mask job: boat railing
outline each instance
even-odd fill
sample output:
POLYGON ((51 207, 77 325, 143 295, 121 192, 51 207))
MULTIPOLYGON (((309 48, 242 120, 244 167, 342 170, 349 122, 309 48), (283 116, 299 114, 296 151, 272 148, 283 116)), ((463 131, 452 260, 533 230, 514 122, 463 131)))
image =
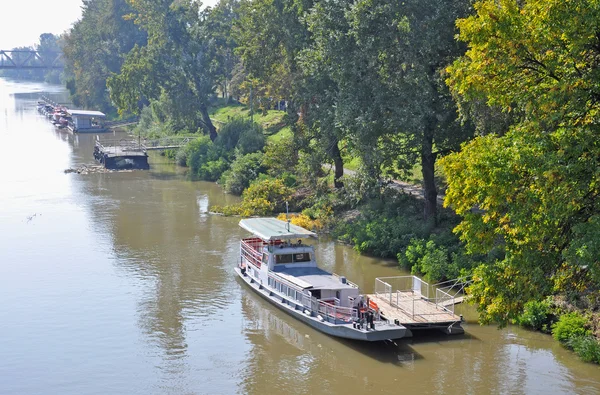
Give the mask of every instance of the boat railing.
POLYGON ((268 277, 272 279, 274 281, 282 284, 289 288, 290 288, 304 295, 304 290, 300 287, 281 277, 276 275, 269 272, 268 277))
POLYGON ((261 267, 262 259, 262 253, 260 250, 263 244, 262 240, 257 238, 251 238, 247 239, 241 239, 241 256, 247 260, 250 263, 259 268, 261 267))
POLYGON ((334 304, 328 303, 324 301, 319 301, 318 306, 318 313, 325 319, 329 322, 336 323, 344 322, 346 323, 350 323, 356 320, 358 316, 357 310, 353 308, 347 307, 337 306, 334 304))
POLYGON ((334 323, 349 323, 354 321, 358 316, 357 310, 353 308, 339 306, 340 300, 336 298, 332 298, 327 301, 320 300, 305 293, 303 289, 296 285, 276 275, 269 273, 268 276, 271 280, 287 287, 288 292, 283 292, 275 286, 275 291, 283 296, 292 297, 289 293, 290 288, 296 292, 296 296, 300 295, 294 299, 302 304, 303 308, 313 313, 320 315, 326 321, 334 323))
POLYGON ((416 276, 400 276, 396 277, 387 277, 377 278, 375 282, 375 294, 379 297, 388 302, 392 306, 403 310, 413 316, 427 316, 451 313, 454 314, 454 297, 441 289, 433 287, 423 280, 416 276), (417 301, 423 299, 436 305, 436 312, 426 311, 419 311, 417 301), (433 298, 429 295, 435 295, 433 298))

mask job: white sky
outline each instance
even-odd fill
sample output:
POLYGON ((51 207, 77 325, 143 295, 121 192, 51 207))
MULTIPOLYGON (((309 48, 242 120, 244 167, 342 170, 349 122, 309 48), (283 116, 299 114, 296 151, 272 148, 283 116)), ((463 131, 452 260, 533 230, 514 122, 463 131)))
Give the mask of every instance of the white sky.
POLYGON ((70 28, 73 23, 81 16, 82 0, 0 0, 0 49, 8 50, 18 46, 29 46, 37 43, 42 33, 50 33, 59 34, 70 28))
MULTIPOLYGON (((60 34, 71 27, 73 23, 81 17, 82 0, 0 0, 0 49, 8 50, 18 46, 28 46, 36 44, 39 40, 39 36, 43 33, 49 33, 60 34)), ((203 0, 204 6, 214 5, 218 0, 203 0)))

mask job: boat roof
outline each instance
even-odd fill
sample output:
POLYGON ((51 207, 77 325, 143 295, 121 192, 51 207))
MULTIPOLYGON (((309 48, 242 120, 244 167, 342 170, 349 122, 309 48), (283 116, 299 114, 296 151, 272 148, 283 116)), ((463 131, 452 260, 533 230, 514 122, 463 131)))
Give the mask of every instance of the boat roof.
POLYGON ((304 289, 324 289, 337 290, 355 288, 347 283, 342 283, 339 278, 328 272, 317 267, 300 267, 292 268, 288 267, 282 268, 275 267, 274 272, 281 277, 290 282, 304 289))
POLYGON ((241 220, 239 224, 242 228, 252 233, 263 240, 268 241, 282 239, 291 239, 317 237, 316 233, 312 232, 301 227, 275 218, 251 218, 241 220))
POLYGON ((73 116, 79 116, 100 117, 104 117, 107 116, 103 113, 99 111, 83 110, 68 110, 69 113, 73 116))

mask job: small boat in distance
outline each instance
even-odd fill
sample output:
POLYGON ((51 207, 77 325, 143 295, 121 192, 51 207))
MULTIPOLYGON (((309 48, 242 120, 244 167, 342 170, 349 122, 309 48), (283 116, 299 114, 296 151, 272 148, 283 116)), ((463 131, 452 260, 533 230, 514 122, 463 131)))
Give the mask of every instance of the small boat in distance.
POLYGON ((361 294, 357 285, 349 281, 344 277, 320 269, 316 264, 314 247, 301 241, 308 238, 315 238, 316 234, 301 227, 273 218, 252 218, 240 220, 240 226, 251 233, 253 237, 241 239, 240 260, 235 270, 241 279, 262 297, 287 313, 318 330, 333 336, 363 341, 377 341, 397 339, 412 335, 409 329, 397 322, 391 322, 381 315, 378 305, 367 296, 361 294))

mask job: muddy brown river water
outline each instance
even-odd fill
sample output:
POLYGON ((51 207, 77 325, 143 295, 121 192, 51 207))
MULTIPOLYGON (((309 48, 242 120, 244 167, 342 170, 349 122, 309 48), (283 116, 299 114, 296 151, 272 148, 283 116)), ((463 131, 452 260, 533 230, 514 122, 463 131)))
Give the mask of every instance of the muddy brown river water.
MULTIPOLYGON (((600 367, 582 362, 547 336, 514 327, 501 329, 479 326, 472 306, 458 306, 456 310, 467 319, 465 336, 428 335, 388 344, 363 344, 337 340, 313 330, 265 302, 236 280, 233 269, 238 255, 239 239, 246 233, 237 226, 238 219, 206 214, 210 205, 235 202, 236 198, 223 193, 217 184, 188 181, 185 171, 152 154, 149 171, 99 174, 65 174, 63 170, 93 163, 93 135, 72 135, 56 129, 35 111, 39 91, 49 91, 58 98, 65 93, 60 87, 0 80, 0 311, 0 394, 478 394, 600 394, 600 367)), ((400 275, 395 263, 359 256, 350 248, 323 239, 317 243, 317 257, 324 268, 346 276, 371 293, 375 277, 400 275)))

